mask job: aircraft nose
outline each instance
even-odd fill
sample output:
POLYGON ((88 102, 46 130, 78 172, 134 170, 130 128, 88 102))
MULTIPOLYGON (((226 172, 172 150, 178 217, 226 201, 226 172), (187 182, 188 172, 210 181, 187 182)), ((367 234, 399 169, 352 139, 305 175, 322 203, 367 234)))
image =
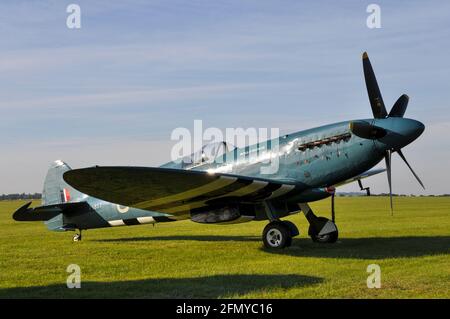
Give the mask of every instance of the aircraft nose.
POLYGON ((403 118, 387 118, 380 121, 379 125, 387 130, 387 135, 379 141, 385 149, 400 149, 409 144, 418 138, 423 132, 425 128, 424 124, 416 120, 403 118))
POLYGON ((410 141, 411 142, 418 138, 423 132, 425 128, 424 124, 416 120, 410 119, 403 119, 405 120, 401 128, 399 133, 404 137, 409 139, 410 141))

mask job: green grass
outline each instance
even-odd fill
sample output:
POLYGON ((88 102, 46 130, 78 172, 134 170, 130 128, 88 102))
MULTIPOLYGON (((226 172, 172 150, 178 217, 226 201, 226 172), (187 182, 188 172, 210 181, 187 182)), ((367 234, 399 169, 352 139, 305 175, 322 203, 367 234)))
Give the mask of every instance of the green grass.
MULTIPOLYGON (((84 231, 83 242, 71 243, 73 232, 57 233, 48 231, 42 223, 19 223, 11 220, 11 213, 25 202, 0 202, 0 298, 45 298, 49 297, 64 298, 106 297, 121 298, 152 297, 221 298, 225 297, 254 298, 450 298, 450 198, 395 198, 395 215, 391 218, 387 198, 374 197, 362 198, 337 198, 337 222, 340 232, 339 242, 331 245, 315 244, 306 236, 307 222, 301 213, 288 218, 299 226, 301 235, 293 240, 293 247, 280 251, 263 250, 260 238, 265 222, 254 222, 235 225, 202 225, 187 221, 164 224, 113 228, 84 231), (72 263, 80 265, 82 273, 81 289, 66 288, 67 266, 72 263), (367 275, 366 269, 369 264, 378 264, 381 268, 382 288, 368 289, 366 283, 367 275)), ((329 199, 311 204, 317 215, 328 216, 329 199)))

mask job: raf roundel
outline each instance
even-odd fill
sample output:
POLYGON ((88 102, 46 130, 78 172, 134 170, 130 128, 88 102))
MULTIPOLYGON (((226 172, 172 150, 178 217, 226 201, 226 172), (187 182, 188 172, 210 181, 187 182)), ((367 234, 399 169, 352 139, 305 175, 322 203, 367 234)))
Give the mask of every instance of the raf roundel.
POLYGON ((122 206, 118 204, 116 206, 118 212, 121 213, 127 213, 129 211, 129 207, 125 206, 122 206))

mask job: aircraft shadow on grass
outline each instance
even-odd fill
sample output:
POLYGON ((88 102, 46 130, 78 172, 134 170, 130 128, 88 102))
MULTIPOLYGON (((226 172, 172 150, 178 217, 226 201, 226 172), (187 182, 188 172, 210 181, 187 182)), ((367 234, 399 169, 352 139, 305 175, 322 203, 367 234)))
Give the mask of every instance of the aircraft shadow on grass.
POLYGON ((450 236, 432 236, 428 237, 422 236, 419 237, 408 236, 404 237, 382 237, 360 238, 344 238, 333 244, 321 244, 308 241, 308 239, 294 239, 292 245, 291 249, 275 250, 264 249, 264 251, 276 254, 303 257, 319 257, 340 258, 363 259, 378 259, 403 258, 446 254, 450 254, 450 236))
MULTIPOLYGON (((380 259, 406 257, 413 257, 442 254, 450 254, 450 236, 407 236, 405 237, 382 237, 360 238, 343 238, 334 244, 324 244, 314 243, 308 238, 294 238, 291 247, 281 250, 276 250, 261 248, 265 252, 276 254, 303 257, 322 257, 339 258, 372 259, 380 259)), ((219 242, 260 241, 260 237, 244 236, 222 236, 206 235, 182 236, 178 235, 176 236, 150 237, 139 237, 97 240, 100 242, 138 242, 143 241, 147 242, 158 241, 194 241, 219 242)))
POLYGON ((255 236, 234 236, 212 235, 178 235, 174 236, 169 236, 147 237, 130 237, 124 238, 102 239, 96 241, 99 242, 139 242, 143 241, 147 242, 156 241, 195 241, 216 242, 220 242, 233 241, 237 242, 246 241, 255 241, 259 242, 262 238, 255 236))
POLYGON ((46 286, 20 287, 0 289, 0 298, 74 298, 85 297, 108 298, 209 298, 230 297, 234 295, 244 295, 248 293, 277 288, 286 289, 297 287, 304 287, 313 285, 323 282, 322 278, 292 274, 266 275, 235 274, 237 275, 220 275, 191 278, 175 278, 149 279, 129 281, 101 282, 81 281, 81 289, 68 289, 66 283, 46 286))

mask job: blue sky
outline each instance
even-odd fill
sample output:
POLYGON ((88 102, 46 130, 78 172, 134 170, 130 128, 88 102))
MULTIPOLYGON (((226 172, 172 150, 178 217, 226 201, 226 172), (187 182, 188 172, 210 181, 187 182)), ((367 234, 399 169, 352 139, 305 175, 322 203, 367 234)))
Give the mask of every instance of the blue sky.
MULTIPOLYGON (((450 193, 447 163, 450 159, 449 63, 450 49, 450 1, 264 1, 259 0, 221 1, 1 1, 0 6, 0 135, 0 193, 41 191, 43 179, 50 162, 61 158, 74 167, 105 165, 159 165, 170 159, 171 131, 177 127, 192 128, 194 119, 202 119, 207 127, 278 127, 283 132, 295 131, 331 122, 372 116, 362 73, 361 52, 368 50, 388 109, 403 92, 411 97, 406 116, 420 120, 426 125, 426 131, 416 142, 404 149, 404 153, 428 188, 424 193, 404 165, 394 154, 393 165, 393 191, 406 194, 450 193), (79 4, 82 12, 82 28, 77 30, 66 28, 66 7, 71 3, 79 4), (368 29, 366 6, 375 2, 381 6, 381 29, 368 29)), ((387 192, 386 176, 377 176, 366 182, 376 192, 387 192)), ((356 184, 342 190, 357 190, 356 184)))

